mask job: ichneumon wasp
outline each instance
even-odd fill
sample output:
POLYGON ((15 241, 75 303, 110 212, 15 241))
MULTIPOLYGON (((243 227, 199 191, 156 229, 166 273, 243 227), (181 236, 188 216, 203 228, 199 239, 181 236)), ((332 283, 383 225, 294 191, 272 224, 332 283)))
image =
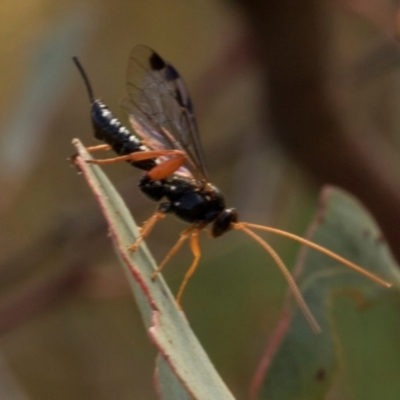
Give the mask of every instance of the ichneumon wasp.
POLYGON ((181 233, 178 240, 152 275, 154 281, 168 261, 176 254, 185 241, 189 239, 194 259, 183 280, 175 300, 180 307, 182 295, 189 280, 197 268, 201 255, 198 239, 200 231, 210 226, 211 237, 216 238, 233 229, 240 230, 260 244, 271 256, 280 269, 288 283, 296 301, 313 330, 319 332, 320 328, 304 300, 292 276, 280 257, 271 246, 253 230, 259 230, 276 234, 289 238, 323 253, 384 286, 390 288, 391 284, 353 263, 321 246, 295 235, 275 228, 239 221, 237 211, 233 208, 226 208, 223 195, 210 181, 200 141, 192 104, 184 82, 175 68, 147 46, 139 45, 131 51, 128 66, 127 87, 128 97, 124 99, 122 105, 128 113, 130 122, 135 133, 134 135, 116 119, 104 103, 94 98, 93 92, 87 76, 77 58, 73 58, 84 80, 91 104, 91 117, 95 138, 106 143, 86 149, 90 152, 111 149, 119 156, 101 160, 91 160, 87 162, 101 165, 125 161, 145 172, 139 182, 139 189, 151 200, 158 202, 164 199, 155 212, 142 226, 139 239, 128 248, 133 253, 149 234, 156 223, 170 212, 191 225, 181 233))

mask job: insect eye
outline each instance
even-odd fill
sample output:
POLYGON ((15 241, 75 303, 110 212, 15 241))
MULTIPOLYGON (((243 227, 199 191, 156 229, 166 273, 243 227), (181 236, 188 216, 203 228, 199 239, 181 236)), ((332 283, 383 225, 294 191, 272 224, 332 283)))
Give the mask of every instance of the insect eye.
POLYGON ((230 209, 226 209, 220 213, 218 217, 215 220, 212 227, 212 236, 214 237, 218 237, 220 236, 231 229, 232 229, 232 223, 234 223, 238 221, 238 214, 236 210, 232 208, 230 209))

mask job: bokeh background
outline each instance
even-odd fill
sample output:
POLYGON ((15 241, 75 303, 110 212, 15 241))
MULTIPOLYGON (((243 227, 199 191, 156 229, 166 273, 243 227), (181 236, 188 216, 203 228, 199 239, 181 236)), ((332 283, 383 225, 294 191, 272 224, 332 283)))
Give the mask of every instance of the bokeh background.
MULTIPOLYGON (((321 185, 331 183, 341 186, 358 196, 373 212, 398 258, 400 254, 397 242, 400 238, 399 91, 398 2, 369 0, 292 1, 132 0, 105 1, 1 0, 0 7, 1 34, 0 39, 0 219, 0 399, 157 399, 152 383, 156 350, 150 343, 107 234, 107 228, 90 191, 67 159, 73 151, 71 139, 78 136, 87 146, 96 144, 91 130, 87 93, 70 57, 77 55, 86 69, 96 93, 126 123, 118 104, 125 93, 126 66, 130 49, 137 44, 148 44, 176 66, 184 77, 191 92, 213 181, 226 195, 228 205, 238 208, 242 220, 272 225, 302 235, 315 210, 321 185)), ((183 304, 188 320, 226 383, 238 399, 244 399, 268 339, 279 318, 285 287, 284 280, 266 254, 240 232, 233 232, 215 241, 202 236, 202 262, 184 295, 183 304)), ((359 370, 372 361, 357 358, 357 344, 367 325, 354 324, 355 306, 350 301, 341 306, 350 313, 341 328, 344 344, 353 351, 328 399, 367 399, 352 382, 354 367, 364 379, 374 379, 373 371, 359 370)), ((106 171, 123 195, 139 224, 153 212, 155 206, 142 197, 136 186, 141 173, 126 164, 109 166, 106 171)), ((159 224, 147 242, 157 260, 162 259, 184 226, 171 216, 159 224)), ((167 280, 175 292, 191 259, 190 251, 184 248, 164 272, 167 280)), ((285 240, 271 238, 271 242, 291 268, 294 264, 299 247, 285 240)), ((372 343, 378 346, 384 334, 372 343)))

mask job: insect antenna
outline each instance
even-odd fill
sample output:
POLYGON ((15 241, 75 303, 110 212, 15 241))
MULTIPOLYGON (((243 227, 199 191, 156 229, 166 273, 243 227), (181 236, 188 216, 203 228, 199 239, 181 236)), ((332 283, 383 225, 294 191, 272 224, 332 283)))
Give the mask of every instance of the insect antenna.
POLYGON ((317 334, 321 332, 321 328, 311 312, 304 299, 293 277, 280 257, 270 245, 263 239, 255 233, 246 227, 247 224, 241 223, 235 223, 235 228, 241 230, 257 242, 268 252, 279 268, 287 281, 290 289, 292 292, 296 301, 300 308, 303 314, 313 331, 313 332, 317 334))
POLYGON ((84 81, 88 94, 89 98, 92 104, 95 101, 93 91, 90 82, 86 73, 84 69, 76 56, 74 56, 73 58, 72 56, 73 61, 77 67, 84 81))
POLYGON ((301 237, 285 231, 270 227, 251 223, 241 222, 243 223, 237 223, 233 226, 237 229, 242 229, 244 227, 261 230, 278 235, 286 237, 316 250, 326 255, 361 274, 376 282, 381 285, 390 288, 392 284, 384 280, 373 274, 361 267, 355 264, 333 252, 319 245, 301 237))

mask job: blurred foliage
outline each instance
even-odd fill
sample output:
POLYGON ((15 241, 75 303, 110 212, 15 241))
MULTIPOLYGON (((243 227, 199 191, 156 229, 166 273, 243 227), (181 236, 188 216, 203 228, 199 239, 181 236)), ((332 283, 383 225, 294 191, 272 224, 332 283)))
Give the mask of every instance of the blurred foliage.
POLYGON ((325 187, 321 194, 319 207, 307 236, 311 240, 351 260, 392 285, 390 289, 358 273, 319 252, 304 248, 294 271, 299 286, 306 302, 322 329, 321 333, 313 337, 300 309, 296 307, 292 317, 289 301, 292 294, 288 293, 285 309, 263 358, 269 362, 257 372, 266 378, 254 382, 254 391, 260 393, 260 399, 301 399, 308 400, 325 398, 337 380, 338 374, 347 381, 352 383, 352 389, 359 399, 375 399, 380 395, 387 399, 396 398, 400 390, 398 382, 400 350, 397 345, 396 335, 400 327, 398 319, 392 312, 397 308, 400 291, 400 272, 376 223, 358 201, 347 193, 334 187, 325 187), (374 368, 360 364, 354 369, 343 367, 346 362, 350 362, 355 352, 352 346, 342 346, 342 329, 337 330, 336 323, 347 319, 348 330, 345 341, 349 338, 363 351, 359 360, 373 360, 374 368), (359 320, 359 315, 378 305, 381 313, 370 312, 370 317, 365 319, 363 331, 349 322, 350 317, 359 320), (333 306, 335 298, 350 296, 356 305, 346 304, 339 314, 333 306), (385 376, 385 382, 377 382, 376 376, 385 376))

